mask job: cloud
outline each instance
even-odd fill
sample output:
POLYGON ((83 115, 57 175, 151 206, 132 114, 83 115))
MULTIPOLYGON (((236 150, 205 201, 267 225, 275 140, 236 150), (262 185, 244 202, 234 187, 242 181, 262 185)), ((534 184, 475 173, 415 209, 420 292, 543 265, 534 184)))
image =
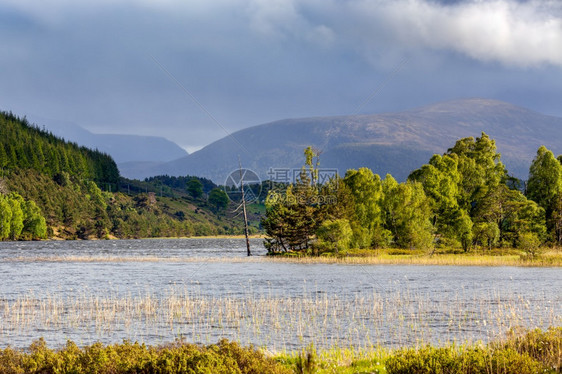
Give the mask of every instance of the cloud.
POLYGON ((231 131, 247 126, 281 118, 351 113, 384 82, 391 80, 364 111, 369 112, 403 109, 445 99, 469 96, 481 96, 508 100, 514 96, 517 103, 558 114, 562 82, 560 71, 562 64, 562 2, 528 0, 183 0, 44 0, 1 0, 0 5, 0 44, 5 48, 0 60, 0 109, 72 121, 98 132, 117 132, 165 135, 187 146, 200 146, 225 135, 154 61, 152 55, 217 118, 231 131), (410 61, 396 74, 392 74, 406 55, 410 61))
MULTIPOLYGON (((385 42, 396 43, 398 49, 414 50, 427 49, 453 51, 483 62, 498 62, 506 66, 531 67, 543 64, 562 66, 562 3, 558 1, 537 1, 533 0, 523 2, 510 0, 476 1, 464 1, 450 5, 424 0, 368 1, 364 0, 351 3, 349 12, 363 25, 375 25, 366 27, 362 31, 371 36, 371 44, 381 43, 380 35, 390 39, 385 42)), ((363 37, 364 42, 370 39, 363 37)))
POLYGON ((489 1, 477 0, 444 1, 428 0, 353 0, 349 1, 329 0, 251 0, 248 7, 251 27, 260 34, 281 40, 292 38, 326 46, 362 48, 368 56, 373 51, 384 50, 391 54, 398 52, 407 53, 427 50, 456 52, 481 62, 497 62, 510 67, 533 67, 544 64, 562 66, 562 2, 554 0, 493 0, 489 1))

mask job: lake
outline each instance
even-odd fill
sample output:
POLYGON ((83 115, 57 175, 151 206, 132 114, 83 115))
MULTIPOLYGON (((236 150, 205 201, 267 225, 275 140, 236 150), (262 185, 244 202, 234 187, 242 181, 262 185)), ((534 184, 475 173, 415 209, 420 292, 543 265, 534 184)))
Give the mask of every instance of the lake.
POLYGON ((502 336, 511 329, 559 326, 562 321, 562 270, 558 268, 425 266, 324 264, 300 264, 267 258, 261 239, 251 239, 253 257, 247 258, 244 239, 149 239, 145 240, 0 242, 0 346, 26 347, 35 339, 43 336, 51 347, 61 346, 68 338, 81 345, 95 342, 118 343, 125 339, 152 344, 164 344, 178 339, 205 344, 214 343, 223 337, 243 343, 263 346, 273 351, 299 349, 313 342, 318 348, 331 346, 365 348, 376 346, 392 347, 430 342, 434 343, 488 341, 502 336))

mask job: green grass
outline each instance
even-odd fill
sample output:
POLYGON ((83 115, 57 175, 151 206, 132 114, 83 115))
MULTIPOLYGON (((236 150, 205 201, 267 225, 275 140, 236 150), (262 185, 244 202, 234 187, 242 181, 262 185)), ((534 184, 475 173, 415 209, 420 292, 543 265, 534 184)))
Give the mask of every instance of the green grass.
POLYGON ((360 351, 333 349, 319 353, 311 346, 300 352, 278 355, 277 360, 297 373, 314 373, 318 374, 331 373, 349 374, 354 373, 422 374, 517 374, 562 373, 562 326, 543 331, 534 330, 519 334, 513 332, 505 339, 485 345, 480 344, 438 347, 427 345, 419 347, 406 347, 391 351, 383 349, 368 351, 360 351))

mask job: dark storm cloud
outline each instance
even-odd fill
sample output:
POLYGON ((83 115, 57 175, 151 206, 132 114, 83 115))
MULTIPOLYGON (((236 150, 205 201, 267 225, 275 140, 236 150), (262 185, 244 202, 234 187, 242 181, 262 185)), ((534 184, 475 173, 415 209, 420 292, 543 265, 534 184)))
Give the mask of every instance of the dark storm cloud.
POLYGON ((162 135, 186 147, 199 147, 239 128, 285 117, 355 113, 367 97, 374 96, 360 112, 377 112, 402 109, 446 99, 477 96, 503 99, 549 113, 562 115, 557 101, 562 93, 562 7, 558 1, 349 0, 299 0, 163 1, 135 0, 83 2, 56 0, 41 2, 6 0, 0 4, 0 40, 3 50, 0 60, 0 108, 19 113, 76 122, 94 131, 162 135), (220 122, 220 127, 181 89, 175 78, 220 122))

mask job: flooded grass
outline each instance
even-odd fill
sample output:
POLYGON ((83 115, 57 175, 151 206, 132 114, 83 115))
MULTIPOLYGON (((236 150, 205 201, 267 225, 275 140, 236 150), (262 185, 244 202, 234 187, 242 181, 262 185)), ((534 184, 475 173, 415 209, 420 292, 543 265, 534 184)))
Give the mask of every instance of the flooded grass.
POLYGON ((301 264, 346 264, 369 265, 410 265, 443 266, 505 266, 528 267, 562 267, 562 252, 556 251, 543 253, 540 257, 531 259, 520 255, 465 255, 451 254, 427 255, 395 255, 387 254, 367 256, 350 256, 288 257, 281 256, 271 257, 264 256, 242 257, 182 257, 138 256, 94 255, 74 255, 62 256, 58 255, 46 256, 22 256, 3 258, 3 262, 74 262, 78 263, 161 262, 184 263, 204 262, 215 263, 225 262, 232 263, 250 263, 269 262, 301 264))
POLYGON ((210 297, 186 288, 171 288, 163 291, 150 290, 134 295, 102 294, 85 291, 77 291, 70 295, 37 295, 32 292, 18 296, 12 300, 0 300, 0 340, 12 341, 19 336, 44 336, 60 344, 69 339, 91 343, 98 340, 109 343, 126 339, 151 343, 163 343, 182 336, 191 342, 209 344, 225 338, 245 344, 254 344, 275 351, 292 350, 311 343, 322 349, 333 347, 363 350, 385 347, 417 346, 426 343, 439 344, 496 340, 512 329, 556 326, 561 325, 560 304, 545 299, 541 303, 514 296, 508 298, 499 291, 489 294, 487 298, 477 297, 468 300, 461 292, 450 297, 448 303, 436 302, 427 295, 406 290, 397 291, 383 296, 376 293, 357 295, 330 295, 304 291, 299 297, 285 297, 247 292, 243 297, 210 297))

